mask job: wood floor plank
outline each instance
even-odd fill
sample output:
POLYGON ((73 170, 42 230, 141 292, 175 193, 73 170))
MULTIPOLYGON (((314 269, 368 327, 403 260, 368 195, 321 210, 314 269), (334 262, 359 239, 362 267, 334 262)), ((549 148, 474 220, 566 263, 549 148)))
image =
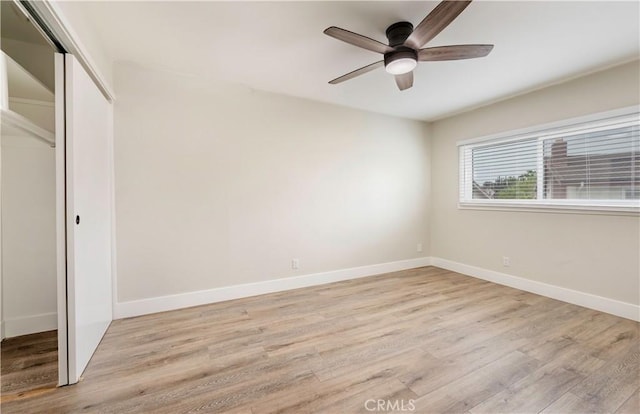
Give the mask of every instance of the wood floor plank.
POLYGON ((571 390, 573 394, 586 401, 591 405, 596 406, 603 412, 613 412, 619 408, 640 386, 640 349, 635 347, 630 351, 612 360, 600 370, 590 375, 586 379, 571 390))
POLYGON ((590 348, 595 350, 594 356, 605 360, 609 360, 627 352, 634 347, 637 347, 639 334, 640 330, 638 324, 628 320, 620 320, 602 331, 593 334, 586 342, 590 348))
POLYGON ((616 410, 615 414, 637 414, 640 410, 640 389, 638 389, 616 410))
POLYGON ((584 400, 570 392, 567 392, 539 413, 542 414, 601 414, 600 407, 597 405, 584 400))
POLYGON ((20 346, 2 342, 2 413, 231 413, 235 414, 290 413, 368 413, 367 400, 386 405, 386 412, 400 412, 400 402, 406 410, 412 400, 417 413, 529 413, 538 412, 571 413, 638 412, 640 340, 639 323, 433 267, 426 267, 404 271, 114 321, 77 386, 43 389, 17 394, 4 386, 38 380, 40 366, 51 362, 48 339, 33 340, 31 356, 25 355, 20 346), (18 381, 14 375, 32 375, 18 381))
POLYGON ((465 412, 498 393, 506 389, 507 385, 515 382, 527 376, 539 366, 539 362, 518 351, 514 351, 503 357, 463 376, 447 385, 420 397, 416 402, 417 412, 426 412, 449 413, 465 412))
POLYGON ((56 387, 58 381, 57 338, 57 330, 5 339, 0 345, 0 393, 3 402, 26 398, 33 395, 45 393, 56 387))
POLYGON ((506 388, 472 408, 470 412, 474 414, 495 413, 537 413, 545 408, 585 378, 562 368, 549 369, 548 367, 542 367, 514 384, 508 384, 506 388))
MULTIPOLYGON (((392 378, 379 385, 354 393, 354 392, 349 393, 342 398, 330 398, 318 407, 314 412, 321 413, 364 413, 371 412, 367 405, 367 401, 375 400, 393 403, 401 402, 406 404, 417 399, 417 395, 396 379, 392 378)), ((393 410, 383 410, 387 412, 393 410)))

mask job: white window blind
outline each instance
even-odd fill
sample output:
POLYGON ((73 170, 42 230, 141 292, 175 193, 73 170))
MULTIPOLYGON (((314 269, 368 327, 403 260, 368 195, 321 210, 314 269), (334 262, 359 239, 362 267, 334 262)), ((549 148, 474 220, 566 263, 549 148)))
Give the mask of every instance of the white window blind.
POLYGON ((613 115, 609 113, 578 122, 573 121, 528 131, 459 144, 460 158, 460 204, 464 205, 561 206, 572 206, 601 208, 618 207, 635 209, 640 208, 640 118, 638 109, 626 113, 613 115))

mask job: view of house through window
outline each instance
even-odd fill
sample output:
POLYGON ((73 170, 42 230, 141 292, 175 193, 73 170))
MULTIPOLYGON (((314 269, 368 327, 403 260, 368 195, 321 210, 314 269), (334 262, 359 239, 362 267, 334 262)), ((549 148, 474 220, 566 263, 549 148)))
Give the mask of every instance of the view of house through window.
POLYGON ((484 203, 517 201, 523 203, 538 204, 640 206, 640 124, 638 112, 625 115, 605 118, 518 135, 460 145, 460 203, 484 203))
POLYGON ((613 200, 640 199, 640 157, 638 139, 638 125, 618 128, 613 128, 598 132, 581 134, 565 138, 544 141, 544 197, 550 199, 594 199, 613 200))

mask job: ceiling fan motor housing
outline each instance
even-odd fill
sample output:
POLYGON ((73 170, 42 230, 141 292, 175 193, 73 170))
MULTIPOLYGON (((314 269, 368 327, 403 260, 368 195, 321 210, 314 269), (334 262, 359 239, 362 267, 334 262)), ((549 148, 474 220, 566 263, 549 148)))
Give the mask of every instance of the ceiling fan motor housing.
POLYGON ((411 34, 413 31, 413 26, 410 22, 402 21, 403 22, 398 22, 391 25, 386 29, 386 36, 389 41, 389 46, 394 47, 402 45, 411 34))

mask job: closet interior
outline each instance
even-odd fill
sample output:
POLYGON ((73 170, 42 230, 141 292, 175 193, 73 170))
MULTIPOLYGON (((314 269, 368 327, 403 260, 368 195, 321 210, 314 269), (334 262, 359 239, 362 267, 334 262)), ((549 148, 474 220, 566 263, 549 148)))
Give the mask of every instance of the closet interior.
POLYGON ((56 213, 56 183, 54 81, 54 49, 14 3, 2 1, 1 8, 0 100, 1 116, 0 171, 1 274, 0 281, 1 389, 2 401, 22 397, 30 393, 55 388, 58 380, 57 351, 56 213))

